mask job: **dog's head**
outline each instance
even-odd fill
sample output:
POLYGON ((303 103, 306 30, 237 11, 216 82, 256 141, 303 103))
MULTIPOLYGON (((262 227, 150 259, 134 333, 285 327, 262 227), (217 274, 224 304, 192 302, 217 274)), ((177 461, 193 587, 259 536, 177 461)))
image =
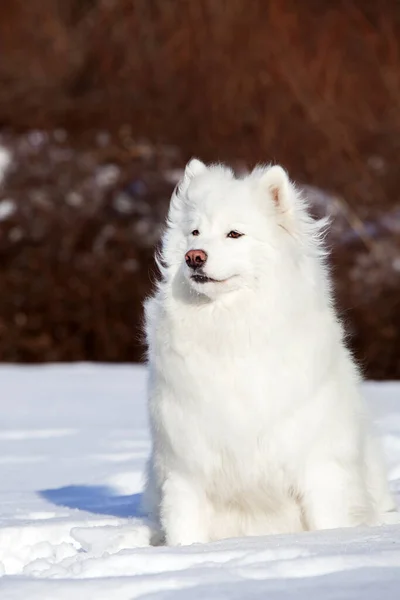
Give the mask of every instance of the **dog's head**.
POLYGON ((312 230, 315 225, 308 215, 304 203, 281 166, 259 167, 246 177, 236 178, 229 168, 219 165, 207 166, 197 159, 192 159, 187 165, 183 178, 173 193, 170 206, 167 229, 164 237, 162 257, 167 269, 171 269, 173 273, 182 275, 190 289, 213 299, 222 294, 249 287, 254 288, 261 280, 266 281, 270 277, 271 286, 279 270, 297 262, 300 253, 309 250, 310 233, 313 240, 315 236, 312 230))

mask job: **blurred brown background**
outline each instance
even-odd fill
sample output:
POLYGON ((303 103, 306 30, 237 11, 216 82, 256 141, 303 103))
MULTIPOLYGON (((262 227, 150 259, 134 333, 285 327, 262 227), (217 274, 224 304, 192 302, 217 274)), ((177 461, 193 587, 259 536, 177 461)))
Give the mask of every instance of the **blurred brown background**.
POLYGON ((195 154, 205 160, 226 160, 241 170, 258 162, 281 162, 306 190, 316 214, 331 214, 334 219, 329 239, 339 308, 349 331, 349 340, 367 377, 398 378, 400 374, 400 1, 391 0, 73 0, 2 0, 0 7, 0 301, 0 361, 96 360, 111 361, 141 360, 143 350, 140 340, 141 303, 155 275, 152 259, 172 188, 186 159, 195 154))

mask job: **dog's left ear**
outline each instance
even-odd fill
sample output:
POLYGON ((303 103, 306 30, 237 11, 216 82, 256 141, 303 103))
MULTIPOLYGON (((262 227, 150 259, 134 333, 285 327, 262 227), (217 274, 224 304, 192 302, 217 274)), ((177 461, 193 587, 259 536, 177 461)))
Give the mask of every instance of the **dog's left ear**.
POLYGON ((287 173, 281 166, 276 165, 269 168, 268 169, 261 178, 261 185, 266 192, 267 192, 278 211, 283 212, 289 212, 293 207, 293 189, 287 173))

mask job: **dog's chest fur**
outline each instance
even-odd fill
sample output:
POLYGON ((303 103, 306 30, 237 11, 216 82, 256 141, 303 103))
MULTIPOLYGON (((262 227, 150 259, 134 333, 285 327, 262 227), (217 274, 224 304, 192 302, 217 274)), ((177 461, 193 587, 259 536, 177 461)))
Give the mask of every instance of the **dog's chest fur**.
POLYGON ((258 489, 265 502, 265 488, 269 497, 283 498, 295 484, 292 475, 297 469, 298 452, 304 432, 307 409, 303 409, 300 419, 298 413, 299 398, 307 396, 307 389, 311 384, 305 376, 305 340, 288 348, 284 345, 285 336, 256 308, 244 301, 243 305, 206 308, 180 307, 178 315, 160 310, 155 334, 157 347, 161 350, 160 365, 170 393, 156 399, 150 409, 164 440, 165 449, 184 463, 195 479, 203 478, 210 493, 224 501, 241 496, 245 488, 258 489), (291 377, 286 377, 290 365, 291 377))

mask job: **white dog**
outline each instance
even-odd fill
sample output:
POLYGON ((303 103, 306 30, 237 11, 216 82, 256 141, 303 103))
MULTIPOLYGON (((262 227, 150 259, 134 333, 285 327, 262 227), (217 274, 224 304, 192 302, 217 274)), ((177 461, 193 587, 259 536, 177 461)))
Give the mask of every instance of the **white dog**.
POLYGON ((207 166, 193 158, 172 197, 160 261, 161 277, 155 296, 145 303, 149 366, 149 407, 153 445, 144 500, 147 512, 168 545, 190 544, 237 536, 271 534, 384 523, 398 518, 389 490, 379 445, 374 439, 359 390, 359 373, 345 345, 343 329, 335 313, 321 239, 324 223, 312 221, 303 199, 280 166, 256 168, 251 174, 237 179, 229 168, 219 165, 207 166))

